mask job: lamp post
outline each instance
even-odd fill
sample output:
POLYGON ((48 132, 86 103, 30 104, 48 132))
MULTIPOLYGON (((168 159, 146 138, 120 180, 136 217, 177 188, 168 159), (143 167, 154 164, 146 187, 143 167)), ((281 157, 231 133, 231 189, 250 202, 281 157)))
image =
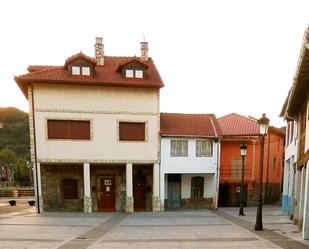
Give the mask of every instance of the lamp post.
POLYGON ((263 169, 264 149, 264 138, 267 134, 269 122, 269 120, 266 116, 266 114, 262 114, 262 116, 258 121, 259 132, 260 140, 260 166, 259 185, 259 194, 257 211, 256 218, 255 230, 259 230, 262 231, 263 229, 262 216, 262 193, 263 173, 263 169))
POLYGON ((240 204, 239 215, 242 216, 244 215, 243 206, 244 208, 244 160, 246 155, 247 149, 247 145, 245 144, 241 144, 240 147, 240 152, 242 160, 242 165, 241 182, 241 191, 240 204))

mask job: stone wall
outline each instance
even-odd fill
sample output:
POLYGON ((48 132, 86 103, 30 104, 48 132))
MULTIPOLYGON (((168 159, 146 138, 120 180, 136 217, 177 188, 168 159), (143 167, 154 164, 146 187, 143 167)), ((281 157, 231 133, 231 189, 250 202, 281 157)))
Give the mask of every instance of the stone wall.
POLYGON ((42 190, 42 194, 44 206, 44 211, 83 211, 83 195, 84 191, 83 184, 83 165, 69 165, 41 164, 41 172, 42 190), (63 179, 73 179, 78 181, 78 199, 63 199, 63 179))
POLYGON ((195 209, 212 208, 213 206, 213 198, 201 198, 197 199, 181 199, 181 207, 184 209, 195 209))

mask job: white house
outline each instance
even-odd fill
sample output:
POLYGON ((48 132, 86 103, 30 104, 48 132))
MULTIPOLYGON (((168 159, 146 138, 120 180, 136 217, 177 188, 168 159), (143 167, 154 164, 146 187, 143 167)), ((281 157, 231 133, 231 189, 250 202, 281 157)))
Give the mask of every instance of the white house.
POLYGON ((218 169, 220 154, 220 127, 214 114, 183 114, 161 113, 160 120, 161 125, 160 129, 161 139, 160 191, 161 204, 165 209, 194 208, 217 207, 219 179, 219 169, 218 169))
POLYGON ((282 109, 281 114, 288 122, 287 131, 287 140, 284 180, 284 195, 289 196, 285 198, 290 200, 291 204, 287 203, 287 210, 289 214, 299 226, 303 239, 309 239, 309 163, 309 66, 309 30, 307 29, 305 33, 293 83, 288 96, 282 109))
POLYGON ((68 58, 62 66, 29 66, 27 74, 15 77, 16 82, 29 101, 29 106, 31 150, 31 159, 34 165, 39 206, 37 211, 50 210, 74 210, 87 212, 98 211, 120 211, 149 210, 160 211, 159 194, 159 156, 160 140, 159 136, 160 118, 159 106, 160 100, 159 90, 164 85, 153 61, 148 55, 148 42, 141 42, 141 57, 121 57, 105 56, 102 38, 97 38, 95 46, 95 59, 80 53, 68 58))

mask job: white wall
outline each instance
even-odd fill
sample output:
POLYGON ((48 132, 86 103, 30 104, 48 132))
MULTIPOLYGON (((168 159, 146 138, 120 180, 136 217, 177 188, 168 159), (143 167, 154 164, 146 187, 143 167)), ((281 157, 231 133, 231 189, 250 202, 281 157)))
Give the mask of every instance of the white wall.
POLYGON ((39 161, 44 162, 59 160, 66 161, 87 161, 91 162, 110 161, 154 161, 158 160, 159 138, 159 101, 158 90, 152 89, 92 87, 78 87, 56 86, 52 88, 48 86, 40 85, 34 88, 35 113, 37 148, 37 153, 39 161), (91 120, 91 140, 63 140, 47 139, 47 127, 46 123, 48 118, 53 119, 64 119, 91 120), (128 142, 118 141, 118 121, 142 121, 146 122, 146 142, 128 142))
POLYGON ((306 111, 307 109, 306 118, 306 130, 305 145, 305 149, 304 153, 306 153, 308 151, 309 147, 309 96, 307 99, 307 106, 306 111))
POLYGON ((188 157, 171 157, 171 147, 170 142, 176 138, 165 137, 161 137, 161 173, 187 173, 191 174, 202 173, 200 174, 207 173, 216 173, 217 167, 217 147, 219 143, 213 142, 213 155, 210 157, 196 157, 196 139, 191 139, 193 138, 188 139, 188 157))

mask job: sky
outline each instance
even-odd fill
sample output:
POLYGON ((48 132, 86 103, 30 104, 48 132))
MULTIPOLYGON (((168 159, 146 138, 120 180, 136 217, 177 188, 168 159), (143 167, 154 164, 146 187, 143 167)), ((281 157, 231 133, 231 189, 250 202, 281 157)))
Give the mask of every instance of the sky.
POLYGON ((28 112, 28 104, 14 80, 14 76, 26 73, 27 65, 63 65, 68 57, 81 51, 94 58, 94 45, 96 36, 104 37, 105 55, 122 56, 140 56, 140 43, 144 37, 149 43, 149 54, 153 59, 166 86, 161 91, 161 112, 196 113, 213 113, 218 117, 234 112, 242 115, 260 118, 263 112, 270 118, 271 124, 279 127, 284 125, 283 119, 278 117, 292 82, 305 30, 309 23, 309 0, 216 0, 210 1, 186 0, 148 0, 98 1, 90 0, 84 1, 56 0, 50 1, 20 0, 0 1, 0 107, 13 106, 28 112))

